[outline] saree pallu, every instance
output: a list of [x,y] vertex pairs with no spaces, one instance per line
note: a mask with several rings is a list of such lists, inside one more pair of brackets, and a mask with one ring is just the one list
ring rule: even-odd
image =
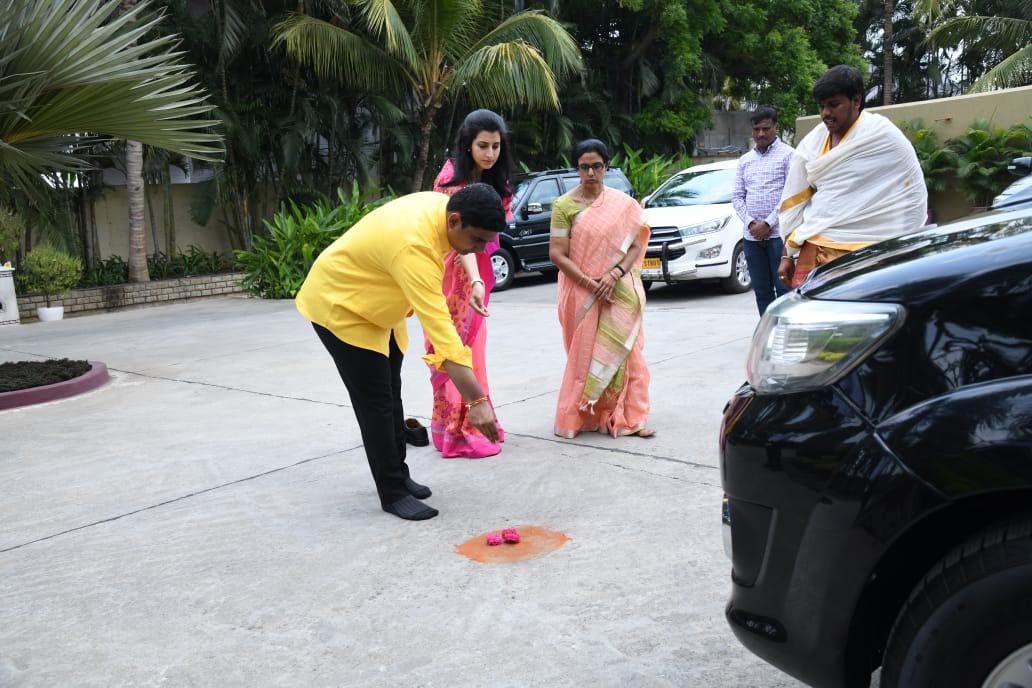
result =
[[[499,443],[491,442],[469,423],[465,401],[447,374],[443,371],[431,370],[431,382],[433,389],[433,410],[430,429],[434,447],[446,458],[482,458],[498,454],[501,450],[500,444],[504,439],[504,432],[499,422]],[[464,268],[457,264],[455,251],[450,251],[445,260],[443,288],[452,318],[462,342],[472,349],[474,374],[485,395],[489,395],[486,365],[486,350],[487,332],[484,318],[469,305],[472,287]],[[495,282],[490,255],[499,245],[497,240],[487,246],[484,252],[476,254],[479,271],[485,285],[485,306],[489,304],[491,291]],[[432,350],[432,345],[426,341],[427,351]]]
[[[465,401],[445,372],[431,368],[430,373],[433,392],[433,405],[430,432],[434,447],[441,452],[443,458],[482,458],[499,454],[505,433],[498,422],[499,443],[492,443],[468,422]],[[457,253],[453,250],[444,258],[444,275],[442,287],[456,329],[463,343],[471,348],[473,356],[473,372],[485,395],[489,395],[486,362],[487,329],[485,319],[470,306],[472,286],[464,268],[457,261]],[[475,254],[479,273],[485,287],[485,307],[489,302],[495,279],[490,255],[499,248],[500,243],[497,239],[485,247],[484,252]],[[453,162],[448,159],[435,181],[434,190],[452,195],[465,185],[443,186],[454,174]],[[503,204],[508,219],[511,197],[504,197]],[[432,344],[425,339],[426,352],[432,352]]]
[[[558,401],[554,429],[556,436],[571,438],[584,431],[596,431],[618,436],[633,434],[645,428],[649,410],[649,374],[643,354],[644,337],[642,327],[646,295],[639,275],[644,252],[635,265],[615,285],[611,302],[599,301],[590,290],[560,274],[558,286],[558,314],[563,333],[567,362]],[[644,224],[641,207],[631,197],[607,188],[605,201],[597,208],[586,208],[576,215],[570,234],[570,257],[586,275],[598,278],[625,256],[635,238],[647,243],[650,229]]]

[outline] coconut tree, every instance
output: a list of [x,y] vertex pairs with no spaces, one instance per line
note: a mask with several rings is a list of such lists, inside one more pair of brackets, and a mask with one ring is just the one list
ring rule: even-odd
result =
[[411,190],[421,190],[435,117],[448,100],[461,94],[474,103],[489,107],[517,107],[559,110],[558,80],[581,69],[580,51],[574,39],[559,23],[541,11],[519,12],[492,26],[498,20],[494,12],[486,12],[482,0],[350,0],[346,6],[351,12],[331,22],[302,14],[292,14],[274,29],[274,45],[284,44],[289,55],[323,77],[337,79],[352,89],[395,94],[415,111],[419,132],[416,163]]
[[960,46],[964,49],[974,49],[989,56],[994,65],[971,85],[968,92],[980,92],[1032,83],[1032,0],[1018,0],[1010,5],[1008,13],[989,16],[975,15],[957,15],[959,3],[955,0],[919,0],[915,7],[932,29],[928,39],[932,44],[944,47]]
[[148,11],[148,1],[122,12],[119,0],[4,0],[0,5],[0,181],[10,188],[36,189],[40,173],[53,170],[82,171],[90,166],[81,151],[99,139],[128,139],[200,159],[217,160],[222,155],[221,137],[209,130],[218,123],[208,117],[213,106],[206,103],[206,94],[192,83],[190,67],[181,61],[175,36],[150,36],[161,17]]

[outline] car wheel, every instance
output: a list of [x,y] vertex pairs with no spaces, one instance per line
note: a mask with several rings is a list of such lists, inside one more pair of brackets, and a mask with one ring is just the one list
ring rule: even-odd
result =
[[735,294],[746,292],[751,288],[751,279],[745,257],[743,244],[739,243],[735,248],[732,257],[731,263],[732,271],[730,276],[721,281],[721,286],[725,292]]
[[511,252],[505,248],[499,248],[490,256],[495,278],[495,285],[492,291],[501,291],[510,287],[516,271],[515,261]]
[[881,683],[882,688],[929,688],[947,686],[962,688],[1032,688],[1032,517],[1024,516],[983,531],[952,551],[932,569],[914,589],[892,629],[884,656]]

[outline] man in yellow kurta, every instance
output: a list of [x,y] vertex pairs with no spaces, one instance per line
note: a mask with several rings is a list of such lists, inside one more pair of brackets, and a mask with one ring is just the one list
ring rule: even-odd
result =
[[331,245],[316,260],[296,298],[297,308],[312,324],[332,358],[349,393],[361,431],[364,446],[383,509],[406,520],[426,520],[439,512],[418,500],[430,497],[430,489],[411,480],[405,460],[406,451],[400,377],[403,354],[408,345],[405,318],[415,312],[435,351],[423,359],[449,374],[467,404],[470,422],[492,442],[498,439],[493,407],[473,375],[471,350],[461,342],[450,315],[442,289],[444,256],[453,248],[461,255],[481,251],[505,226],[505,214],[498,194],[487,184],[473,184],[450,196],[436,192],[418,193],[398,198],[367,215]]

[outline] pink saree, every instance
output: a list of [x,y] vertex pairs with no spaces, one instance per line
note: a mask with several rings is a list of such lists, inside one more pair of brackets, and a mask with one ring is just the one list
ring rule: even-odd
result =
[[[482,458],[498,454],[501,450],[500,444],[504,439],[504,432],[499,422],[499,443],[492,443],[468,422],[465,402],[447,374],[431,367],[430,372],[433,395],[433,407],[430,431],[433,443],[443,458]],[[466,272],[456,259],[458,254],[451,250],[444,260],[443,291],[456,329],[464,344],[471,347],[473,358],[473,372],[485,394],[489,395],[486,365],[487,330],[485,319],[470,306],[471,284]],[[480,276],[485,286],[485,307],[489,302],[495,279],[490,257],[500,244],[497,239],[485,248],[484,252],[476,254]],[[460,189],[462,185],[443,187],[442,183],[453,177],[453,166],[450,160],[445,163],[434,184],[434,190],[451,195]],[[508,215],[510,200],[507,196],[503,202]],[[432,351],[432,345],[427,338],[425,345],[427,353]]]
[[[649,374],[643,354],[643,320],[645,293],[640,277],[642,258],[615,286],[611,302],[599,302],[591,291],[560,274],[558,286],[558,313],[563,332],[567,361],[557,406],[554,431],[557,436],[572,439],[582,431],[598,431],[616,437],[635,433],[645,428],[649,410]],[[586,275],[597,278],[613,267],[627,252],[636,237],[647,243],[650,231],[644,223],[641,206],[627,195],[607,189],[601,206],[584,208],[575,216],[570,232],[570,257]]]

